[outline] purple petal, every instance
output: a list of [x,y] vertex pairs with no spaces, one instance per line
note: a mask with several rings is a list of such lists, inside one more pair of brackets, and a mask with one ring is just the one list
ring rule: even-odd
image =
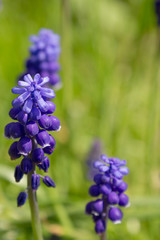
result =
[[30,85],[31,82],[32,84],[33,80],[30,74],[28,74],[24,76],[24,81],[28,83]]
[[106,163],[109,164],[109,160],[107,156],[104,154],[102,155],[101,156],[101,160]]
[[30,84],[24,81],[18,81],[18,85],[23,87],[27,87],[31,85]]
[[34,94],[34,96],[41,111],[46,112],[48,109],[48,105],[41,96],[39,92],[37,91],[35,91]]
[[53,89],[46,88],[42,88],[40,92],[42,96],[49,98],[54,98],[55,97],[55,93],[54,93]]
[[22,105],[23,105],[24,101],[30,96],[30,92],[26,92],[22,94],[12,101],[13,108],[14,107],[18,107]]
[[124,175],[128,175],[129,174],[129,170],[128,167],[122,167],[119,169],[120,173],[122,173]]
[[104,165],[100,165],[102,166],[99,166],[99,171],[102,172],[107,172],[109,170],[109,166]]
[[41,78],[41,82],[37,83],[41,86],[42,86],[48,82],[49,82],[49,78],[47,77],[43,77],[45,78]]
[[95,161],[93,164],[93,165],[95,168],[99,168],[99,166],[104,166],[104,164],[100,161]]
[[27,113],[30,113],[32,109],[33,103],[32,99],[30,98],[28,98],[25,103],[23,107],[23,111]]
[[12,93],[17,94],[22,94],[27,91],[26,88],[17,87],[13,87],[15,88],[12,88]]
[[34,76],[34,80],[37,84],[38,82],[41,78],[40,74],[38,73]]

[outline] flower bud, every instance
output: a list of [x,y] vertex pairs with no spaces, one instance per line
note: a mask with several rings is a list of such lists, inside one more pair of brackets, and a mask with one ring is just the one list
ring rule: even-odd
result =
[[95,226],[95,230],[97,234],[101,234],[101,233],[105,232],[106,227],[105,226],[105,221],[101,219],[98,219],[96,222]]
[[98,200],[94,201],[92,207],[93,211],[95,211],[97,213],[101,214],[103,211],[103,200],[101,199],[96,199]]
[[16,108],[12,107],[14,108],[11,108],[10,112],[9,110],[9,115],[12,119],[16,120],[17,118],[18,113],[22,110],[21,109],[20,107]]
[[11,135],[10,130],[12,126],[14,123],[10,123],[5,126],[4,135],[6,138],[11,138]]
[[119,198],[116,192],[111,192],[110,194],[109,192],[107,199],[107,203],[113,205],[111,204],[115,205],[113,204],[118,204],[119,200]]
[[28,114],[23,111],[20,111],[17,115],[17,119],[21,124],[25,125],[27,123],[28,119]]
[[24,134],[24,129],[22,125],[20,123],[16,122],[12,122],[12,123],[7,124],[5,128],[5,137],[9,138],[13,138],[14,139],[22,137]]
[[13,142],[10,147],[8,152],[12,161],[13,160],[20,158],[18,157],[21,157],[21,153],[20,155],[19,152],[17,148],[17,143],[19,142],[15,141],[17,142]]
[[34,150],[33,148],[32,155],[32,160],[37,164],[41,162],[42,162],[42,161],[44,157],[44,153],[43,149],[39,148],[35,148]]
[[48,115],[47,114],[43,114],[38,122],[40,126],[41,127],[47,130],[50,126],[51,125],[51,121]]
[[125,207],[127,206],[129,202],[129,198],[126,194],[122,193],[119,195],[119,205]]
[[23,173],[20,167],[20,165],[17,165],[15,169],[14,177],[15,177],[16,182],[18,182],[22,179],[23,175]]
[[121,210],[119,208],[115,207],[111,207],[109,210],[108,216],[111,221],[116,224],[121,223],[122,217],[123,219],[123,214]]
[[101,184],[100,191],[101,193],[105,195],[108,195],[111,191],[112,190],[110,185],[108,184],[103,184],[102,186]]
[[36,122],[32,121],[29,121],[26,125],[25,127],[25,131],[27,135],[27,136],[32,137],[38,134],[39,130],[39,128]]
[[41,170],[41,168],[44,172],[48,172],[48,169],[50,165],[49,158],[46,156],[45,155],[41,163],[39,164],[38,165],[39,169]]
[[20,207],[25,204],[26,200],[27,200],[27,196],[28,196],[26,192],[20,192],[19,196],[18,194],[17,202],[17,206]]
[[41,110],[40,112],[39,108],[35,107],[33,107],[29,115],[31,120],[34,121],[36,121],[40,119],[41,117]]
[[52,154],[55,148],[56,142],[52,135],[48,135],[50,136],[50,141],[49,146],[48,146],[44,148],[43,149],[44,153],[48,154]]
[[32,188],[33,190],[37,190],[40,184],[40,176],[37,174],[32,174],[31,181]]
[[98,175],[97,173],[94,177],[94,182],[97,184],[101,184],[102,183],[101,179],[103,175],[98,173]]
[[129,185],[125,182],[121,182],[121,183],[117,188],[118,193],[119,192],[123,192],[127,190],[128,186]]
[[46,114],[51,114],[55,112],[56,105],[52,102],[50,101],[46,101],[48,105],[48,112],[47,110]]
[[88,214],[92,214],[93,206],[93,201],[89,202],[86,206],[85,213]]
[[49,176],[45,176],[43,179],[43,183],[44,182],[46,186],[51,187],[55,187],[56,186],[54,182]]
[[95,197],[99,196],[100,192],[99,186],[95,185],[92,185],[89,189],[89,194],[94,197]]
[[31,159],[27,158],[23,158],[21,162],[21,171],[22,169],[23,173],[28,174],[33,168],[33,164]]
[[32,142],[30,138],[26,137],[22,137],[19,141],[17,145],[18,151],[19,149],[19,153],[25,156],[29,154],[31,152],[32,148]]
[[36,139],[38,144],[43,147],[49,146],[50,141],[50,137],[47,131],[43,130],[40,130],[38,134],[36,135]]
[[50,115],[49,117],[51,124],[50,122],[50,127],[47,129],[50,131],[59,131],[61,128],[60,120],[56,117],[52,115]]
[[19,138],[23,136],[24,136],[24,129],[23,125],[19,124],[21,123],[15,122],[12,126],[10,130],[11,137],[14,139]]

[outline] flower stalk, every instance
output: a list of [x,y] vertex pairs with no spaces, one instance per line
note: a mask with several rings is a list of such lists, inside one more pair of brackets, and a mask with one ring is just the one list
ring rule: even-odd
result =
[[28,173],[27,178],[28,194],[29,203],[30,207],[31,215],[32,224],[32,228],[34,240],[43,240],[42,232],[41,227],[40,219],[39,215],[39,211],[37,199],[36,191],[32,190],[31,179],[31,177],[35,170],[35,166],[34,166],[31,172]]

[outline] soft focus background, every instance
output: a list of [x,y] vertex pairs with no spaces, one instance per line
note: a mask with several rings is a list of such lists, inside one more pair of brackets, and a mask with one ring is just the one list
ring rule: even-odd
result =
[[62,66],[61,73],[63,88],[57,92],[55,101],[57,108],[55,114],[61,120],[62,128],[60,132],[54,134],[57,144],[56,149],[51,157],[51,167],[48,174],[56,181],[57,189],[49,189],[42,184],[38,191],[38,198],[45,240],[63,239],[68,240],[95,240],[100,238],[94,234],[94,225],[90,217],[84,214],[85,204],[91,199],[88,195],[88,188],[91,183],[88,179],[87,172],[87,155],[95,139],[100,139],[102,146],[102,151],[109,156],[114,156],[127,160],[130,173],[125,179],[129,186],[128,192],[131,202],[131,207],[124,210],[124,218],[121,225],[115,225],[109,222],[108,229],[108,240],[114,240],[152,240],[159,239],[160,219],[160,94],[160,56],[158,30],[154,8],[154,0],[44,0],[2,0],[0,7],[0,138],[0,240],[32,240],[28,201],[22,208],[16,208],[16,200],[18,193],[26,188],[26,178],[19,184],[14,182],[13,174],[17,162],[9,160],[8,149],[12,141],[3,138],[4,126],[11,121],[8,115],[11,106],[11,102],[15,96],[11,93],[11,89],[16,83],[16,78],[24,69],[24,61],[29,56],[28,49],[30,45],[28,38],[32,34],[37,34],[41,27],[49,28],[61,35],[62,52],[60,61]]

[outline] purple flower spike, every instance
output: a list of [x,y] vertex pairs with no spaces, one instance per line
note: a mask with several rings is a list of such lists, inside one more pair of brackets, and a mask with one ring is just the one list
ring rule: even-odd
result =
[[30,138],[26,137],[22,137],[19,141],[17,145],[17,147],[19,151],[19,153],[25,156],[26,156],[31,152],[32,148],[32,142]]
[[121,223],[122,217],[123,219],[123,214],[121,210],[119,208],[115,207],[111,207],[109,210],[109,215],[108,213],[109,218],[112,222],[116,224]]
[[40,176],[37,174],[32,174],[31,182],[32,188],[32,189],[36,191],[38,188],[40,184]]
[[26,135],[30,137],[33,137],[38,134],[39,130],[38,124],[37,123],[33,121],[30,121],[26,124],[25,129]]
[[50,137],[47,131],[43,130],[40,130],[38,134],[36,135],[36,139],[38,144],[43,147],[49,146],[50,144]]
[[49,158],[46,156],[45,155],[41,163],[39,164],[38,165],[39,169],[41,170],[41,168],[44,172],[48,172],[48,169],[50,165]]
[[[14,174],[15,181],[18,182],[22,179],[24,174],[27,174],[28,184],[27,190],[29,189],[28,193],[30,199],[31,190],[36,191],[40,184],[40,177],[43,178],[43,183],[49,187],[55,187],[54,181],[48,176],[43,177],[37,174],[36,171],[37,167],[47,173],[50,165],[50,162],[48,157],[43,154],[45,153],[50,154],[54,151],[56,142],[54,138],[45,130],[40,128],[42,127],[50,131],[50,127],[53,130],[58,130],[60,122],[56,117],[49,115],[55,111],[55,104],[48,100],[51,98],[54,98],[55,96],[54,90],[46,87],[49,81],[49,77],[41,77],[38,73],[34,76],[29,75],[31,74],[26,74],[23,76],[23,80],[18,81],[18,87],[14,87],[12,90],[13,93],[18,95],[12,102],[13,107],[9,113],[10,117],[16,121],[10,123],[6,125],[5,130],[5,137],[14,139],[21,138],[13,143],[12,143],[10,147],[8,152],[12,161],[22,156],[21,164],[16,166]],[[49,65],[53,71],[54,66],[50,63],[46,62],[46,63],[43,62],[46,52],[43,52],[45,46],[44,46],[43,42],[39,42],[36,49],[33,47],[31,51],[33,55],[37,53],[37,49],[41,49],[38,54],[41,61],[42,68],[44,69],[43,74],[50,69],[48,67]],[[22,206],[25,202],[27,198],[27,192],[21,192],[17,199],[17,205]],[[49,57],[48,60],[53,56],[52,49],[47,48],[46,50]],[[31,56],[33,57],[27,62],[28,66],[35,61],[35,56]],[[47,34],[46,37],[46,41],[48,41]],[[56,53],[54,52],[54,58]],[[36,41],[35,39],[32,41]]]
[[97,200],[93,202],[89,202],[86,206],[86,214],[92,215],[93,220],[95,223],[95,230],[98,235],[106,231],[106,222],[108,217],[113,223],[120,223],[122,219],[123,215],[122,211],[116,207],[111,207],[114,205],[118,205],[122,207],[126,207],[129,206],[129,199],[127,195],[122,192],[127,190],[128,185],[123,181],[123,176],[129,173],[128,167],[125,167],[127,161],[112,157],[109,158],[105,155],[101,155],[101,161],[94,162],[94,166],[97,170],[93,179],[94,179],[95,185],[92,185],[89,190],[90,195],[94,197],[99,196],[102,198]]
[[25,204],[26,201],[28,196],[26,192],[20,192],[19,196],[18,194],[17,202],[17,206],[20,207]]
[[105,221],[101,219],[98,219],[96,222],[95,226],[95,230],[97,234],[101,234],[101,233],[105,232],[106,227],[105,226]]
[[33,164],[31,159],[29,158],[23,158],[21,162],[21,171],[22,169],[23,173],[28,174],[33,168]]
[[39,148],[35,148],[37,149],[33,149],[32,154],[32,160],[37,164],[41,162],[42,162],[42,161],[44,157],[44,153],[43,149]]
[[55,187],[56,186],[54,182],[49,176],[45,176],[43,179],[44,184],[48,187]]
[[17,142],[12,143],[10,147],[8,152],[12,161],[13,160],[20,158],[18,157],[21,157],[21,153],[20,155],[19,152],[17,148],[17,143],[19,142],[15,141]]
[[58,62],[59,57],[60,53],[60,40],[59,36],[50,30],[48,29],[44,29],[40,30],[38,35],[32,35],[30,38],[31,43],[32,41],[32,45],[29,50],[30,51],[30,55],[26,62],[26,68],[25,72],[30,73],[28,74],[34,75],[38,72],[44,77],[48,76],[49,78],[49,82],[47,82],[47,86],[48,85],[58,88],[60,84],[60,78],[57,73],[60,69],[60,66]]
[[14,177],[15,177],[16,182],[19,182],[23,177],[23,173],[20,167],[20,165],[17,165],[15,169]]

